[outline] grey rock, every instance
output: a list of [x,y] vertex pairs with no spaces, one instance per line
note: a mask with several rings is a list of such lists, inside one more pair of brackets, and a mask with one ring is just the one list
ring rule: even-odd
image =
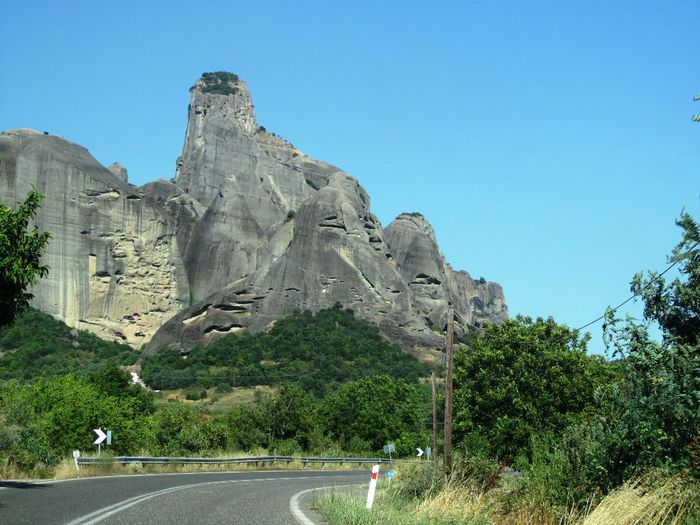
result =
[[355,179],[346,174],[338,172],[331,177],[327,186],[317,192],[300,207],[294,218],[292,239],[286,251],[267,267],[215,294],[169,321],[156,335],[150,345],[153,349],[165,346],[177,347],[185,351],[198,344],[207,344],[221,335],[247,329],[262,330],[278,319],[297,310],[318,310],[332,307],[337,303],[379,326],[385,335],[405,348],[416,350],[442,346],[442,336],[429,329],[424,320],[417,315],[412,307],[413,295],[388,254],[379,220],[370,212],[369,197]]
[[148,351],[171,345],[185,351],[227,334],[247,329],[264,330],[280,318],[300,309],[316,311],[339,304],[378,326],[385,336],[425,359],[439,359],[448,303],[455,304],[459,333],[508,316],[500,285],[473,280],[467,273],[452,270],[438,247],[432,227],[418,214],[402,214],[385,229],[371,211],[369,197],[354,178],[329,164],[309,158],[286,141],[259,128],[247,84],[231,77],[223,94],[210,93],[201,79],[192,87],[186,136],[174,183],[160,179],[137,189],[127,184],[126,170],[118,163],[104,169],[84,148],[59,138],[25,130],[0,133],[0,203],[13,204],[24,199],[32,183],[46,196],[36,222],[53,234],[44,262],[50,266],[50,275],[35,288],[35,306],[76,326],[137,346],[150,340]]
[[284,250],[290,239],[284,234],[288,213],[296,210],[321,187],[327,185],[329,176],[338,170],[330,165],[310,159],[288,143],[259,129],[247,85],[240,80],[232,84],[236,94],[222,95],[202,92],[203,83],[200,79],[192,90],[185,144],[177,165],[176,184],[205,206],[206,210],[192,231],[185,253],[185,263],[193,296],[197,301],[268,264]]
[[119,179],[123,182],[128,182],[128,173],[126,168],[119,163],[115,162],[108,167],[108,170],[112,173]]
[[386,241],[403,277],[410,288],[414,298],[414,308],[429,326],[443,330],[447,322],[446,312],[448,304],[454,305],[456,315],[455,330],[458,335],[464,335],[487,322],[499,322],[507,319],[507,309],[502,289],[499,284],[473,280],[468,273],[463,271],[454,271],[446,261],[438,245],[433,228],[420,213],[406,213],[398,216],[385,230]]
[[152,205],[141,192],[132,188],[95,160],[86,149],[56,136],[43,135],[27,129],[0,133],[0,202],[12,206],[24,200],[32,184],[46,197],[39,210],[35,223],[52,234],[43,261],[50,269],[48,277],[39,281],[32,291],[35,296],[34,306],[63,320],[72,327],[90,330],[105,338],[123,341],[136,346],[147,340],[169,318],[187,305],[189,290],[177,239],[178,218],[166,208]]

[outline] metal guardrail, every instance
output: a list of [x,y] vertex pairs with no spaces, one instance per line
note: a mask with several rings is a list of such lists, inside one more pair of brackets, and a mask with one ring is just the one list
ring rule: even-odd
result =
[[323,458],[280,456],[272,456],[217,458],[173,457],[127,456],[104,456],[98,457],[83,456],[76,458],[77,465],[100,465],[117,463],[122,464],[133,464],[131,463],[166,465],[171,464],[238,464],[284,462],[288,463],[297,462],[304,464],[317,464],[336,463],[345,464],[390,463],[391,460],[384,458]]

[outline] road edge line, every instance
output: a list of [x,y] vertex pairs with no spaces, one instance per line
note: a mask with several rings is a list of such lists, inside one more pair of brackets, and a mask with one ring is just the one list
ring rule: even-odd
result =
[[326,490],[347,487],[359,486],[356,484],[347,484],[345,485],[340,485],[321,487],[317,487],[301,491],[293,495],[290,499],[290,511],[300,525],[318,525],[315,522],[308,518],[300,508],[299,503],[301,497],[310,492],[322,490]]

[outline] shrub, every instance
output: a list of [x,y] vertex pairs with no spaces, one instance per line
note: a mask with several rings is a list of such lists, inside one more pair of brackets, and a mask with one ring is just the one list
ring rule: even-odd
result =
[[204,93],[208,93],[225,95],[229,95],[238,93],[239,89],[236,85],[239,81],[239,77],[235,74],[218,70],[217,72],[205,73],[202,74],[201,80],[203,84],[201,90]]

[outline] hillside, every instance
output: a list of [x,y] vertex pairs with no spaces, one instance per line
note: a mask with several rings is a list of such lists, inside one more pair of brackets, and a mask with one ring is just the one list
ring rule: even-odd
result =
[[[333,391],[341,384],[377,374],[384,374],[415,383],[419,377],[429,373],[428,368],[385,339],[374,326],[357,318],[349,311],[337,308],[318,312],[298,312],[277,322],[269,332],[229,335],[206,347],[198,347],[184,357],[175,349],[165,349],[144,359],[142,363],[142,375],[147,384],[157,390],[183,389],[188,387],[219,388],[228,392],[235,388],[260,385],[277,386],[284,383],[297,383],[309,392],[321,397]],[[35,309],[28,309],[11,325],[0,329],[0,379],[25,381],[44,376],[52,377],[74,372],[94,371],[108,365],[133,365],[140,354],[127,345],[103,340],[91,333],[77,330]]]
[[296,313],[279,321],[267,333],[228,335],[205,347],[197,347],[185,357],[173,349],[165,349],[146,358],[142,364],[142,377],[148,384],[157,389],[176,389],[197,386],[205,388],[220,386],[224,389],[257,385],[274,385],[287,382],[298,383],[307,391],[321,397],[335,391],[340,384],[378,374],[384,374],[415,383],[420,376],[429,374],[428,368],[382,337],[378,329],[365,321],[355,318],[351,311],[336,308],[321,311],[314,315],[310,311]]
[[0,327],[0,379],[5,380],[13,379],[28,380],[43,376],[58,376],[73,372],[96,370],[106,365],[129,365],[134,363],[140,354],[127,345],[103,340],[88,331],[72,329],[63,322],[37,310],[31,308],[24,311],[11,326]]

